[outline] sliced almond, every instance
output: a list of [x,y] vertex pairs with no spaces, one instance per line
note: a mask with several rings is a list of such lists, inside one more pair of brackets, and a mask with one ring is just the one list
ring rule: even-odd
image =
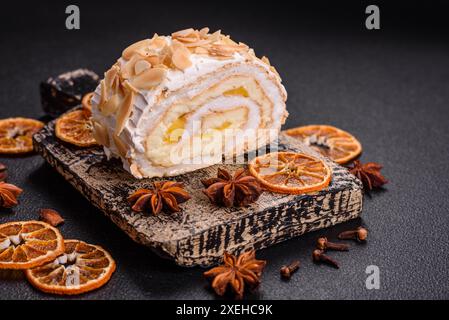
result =
[[122,102],[122,99],[118,93],[114,93],[107,101],[106,100],[102,106],[101,111],[101,112],[104,116],[108,116],[115,113],[118,109]]
[[106,102],[107,96],[107,91],[105,83],[105,82],[104,78],[100,83],[100,99],[98,107],[98,108],[101,112],[103,104]]
[[150,47],[146,47],[139,50],[135,51],[135,55],[138,55],[144,58],[148,57],[157,56],[159,55],[159,50],[155,49],[157,48]]
[[179,49],[175,51],[174,52],[172,56],[172,62],[177,69],[183,70],[191,66],[192,64],[189,57],[190,57],[190,53],[180,49]]
[[96,141],[101,145],[108,147],[110,146],[109,137],[107,129],[100,123],[97,121],[93,120],[93,135]]
[[135,75],[138,75],[144,71],[144,70],[152,68],[151,67],[151,63],[145,60],[140,60],[135,63],[134,68]]
[[172,37],[174,38],[181,37],[187,37],[191,34],[195,32],[196,31],[192,28],[187,28],[189,29],[185,29],[172,33]]
[[149,39],[144,39],[128,46],[122,53],[122,57],[127,60],[131,58],[136,52],[146,47],[149,47],[151,44],[151,40]]
[[142,178],[143,176],[143,175],[136,163],[132,163],[130,166],[130,171],[133,176],[137,178]]
[[274,66],[270,66],[270,70],[275,74],[276,74],[279,79],[280,79],[280,76],[278,72],[275,68]]
[[184,50],[186,49],[185,45],[176,39],[174,40],[173,40],[171,45],[169,49],[173,52],[173,51],[178,50]]
[[264,55],[261,59],[261,61],[265,63],[270,66],[271,65],[269,59],[265,56]]
[[161,56],[149,56],[144,59],[149,63],[149,64],[154,66],[155,65],[159,64],[161,60]]
[[122,132],[128,119],[131,114],[133,104],[134,100],[134,92],[130,90],[125,97],[125,98],[118,112],[116,120],[116,125],[114,133],[118,135]]
[[121,157],[125,158],[127,154],[127,150],[126,146],[123,142],[120,137],[113,135],[113,140],[118,152]]
[[167,42],[164,37],[162,37],[156,36],[158,37],[154,37],[151,42],[152,42],[152,45],[156,47],[154,48],[161,49],[167,45]]
[[121,70],[121,74],[124,79],[128,79],[134,76],[135,74],[135,64],[142,59],[139,55],[133,55],[124,65]]
[[120,70],[118,66],[114,65],[109,70],[105,72],[105,77],[104,79],[106,87],[110,88],[114,86],[114,82],[116,81],[117,77],[118,74]]
[[155,68],[161,68],[167,70],[169,69],[166,65],[162,64],[158,64],[153,67]]
[[237,45],[237,50],[240,51],[245,51],[249,50],[249,46],[242,42],[239,42],[238,47]]
[[185,43],[184,45],[187,47],[197,47],[204,46],[211,43],[211,41],[207,39],[203,39],[192,43]]
[[237,46],[237,43],[230,38],[230,36],[223,36],[221,39],[222,43],[225,44],[229,45],[233,45]]
[[200,40],[200,36],[197,34],[192,34],[191,36],[187,37],[179,37],[175,39],[178,40],[184,43],[192,43],[196,42]]
[[131,80],[131,84],[138,89],[149,90],[158,85],[164,80],[166,74],[166,70],[161,68],[152,68],[144,71]]
[[220,40],[222,36],[221,34],[221,30],[219,30],[213,33],[214,34],[209,35],[209,38],[208,38],[211,42],[215,42]]
[[199,34],[201,38],[205,38],[208,34],[210,30],[208,27],[205,27],[199,30]]
[[236,50],[232,47],[228,45],[225,45],[213,44],[209,50],[209,52],[211,55],[228,57],[232,57],[235,51]]
[[202,47],[196,47],[194,51],[197,54],[206,54],[206,56],[209,52],[206,48]]

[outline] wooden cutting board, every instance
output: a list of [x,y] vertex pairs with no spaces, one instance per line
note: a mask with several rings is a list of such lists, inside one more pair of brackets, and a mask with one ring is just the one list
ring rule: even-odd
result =
[[[207,177],[216,176],[218,165],[181,175],[170,179],[183,182],[187,191],[192,195],[192,199],[181,205],[183,212],[171,215],[163,213],[157,216],[133,212],[126,201],[128,195],[139,188],[147,187],[153,179],[138,180],[125,171],[118,160],[107,160],[101,148],[97,147],[83,149],[63,143],[54,136],[54,121],[48,124],[44,129],[34,136],[35,149],[71,184],[134,240],[153,249],[162,256],[172,259],[178,264],[184,266],[207,266],[219,262],[225,250],[236,254],[251,248],[261,249],[314,230],[325,228],[358,217],[362,209],[363,192],[360,182],[344,168],[325,158],[333,171],[332,181],[328,188],[317,193],[304,195],[286,195],[264,192],[257,202],[245,208],[225,208],[213,206],[202,192],[203,187],[200,180]],[[314,150],[281,133],[279,140],[279,150],[289,150],[302,152],[321,157]],[[239,166],[224,164],[220,167],[233,171]]]

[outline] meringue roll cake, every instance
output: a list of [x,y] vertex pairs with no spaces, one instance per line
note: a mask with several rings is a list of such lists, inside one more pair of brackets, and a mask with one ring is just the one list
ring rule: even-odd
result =
[[258,58],[252,49],[242,42],[238,43],[219,31],[210,34],[208,27],[200,30],[188,29],[176,32],[169,36],[154,35],[151,39],[144,39],[128,46],[117,61],[105,74],[92,99],[92,116],[95,139],[103,146],[107,156],[120,158],[125,169],[137,178],[172,176],[215,164],[252,150],[256,150],[275,140],[288,114],[285,103],[287,96],[279,75],[266,57]]

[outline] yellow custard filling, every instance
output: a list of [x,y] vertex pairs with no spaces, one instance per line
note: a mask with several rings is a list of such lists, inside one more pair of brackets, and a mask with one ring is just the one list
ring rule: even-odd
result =
[[236,88],[228,90],[223,93],[225,96],[229,96],[233,95],[234,96],[238,96],[249,97],[249,94],[247,90],[242,86]]
[[171,123],[171,124],[165,133],[163,141],[166,143],[177,143],[180,139],[185,129],[186,119],[186,115],[183,115],[177,119]]

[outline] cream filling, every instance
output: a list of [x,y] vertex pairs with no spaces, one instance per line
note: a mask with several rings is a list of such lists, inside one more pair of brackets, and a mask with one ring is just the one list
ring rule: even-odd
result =
[[[178,142],[174,144],[169,142],[165,142],[163,138],[165,133],[164,130],[165,126],[161,124],[160,129],[149,135],[146,141],[146,157],[153,165],[167,167],[182,163],[189,164],[196,162],[208,161],[203,157],[214,152],[214,159],[221,160],[222,154],[235,153],[234,148],[239,147],[243,150],[243,140],[239,143],[231,141],[223,144],[224,134],[233,135],[233,131],[237,129],[244,131],[250,129],[258,130],[260,122],[260,106],[252,100],[248,98],[237,96],[228,97],[222,96],[209,101],[203,105],[193,113],[187,117],[183,128],[176,128],[182,133]],[[248,139],[255,143],[256,135],[254,135]],[[171,132],[172,136],[179,134],[175,132]],[[214,146],[214,150],[210,149]]]

